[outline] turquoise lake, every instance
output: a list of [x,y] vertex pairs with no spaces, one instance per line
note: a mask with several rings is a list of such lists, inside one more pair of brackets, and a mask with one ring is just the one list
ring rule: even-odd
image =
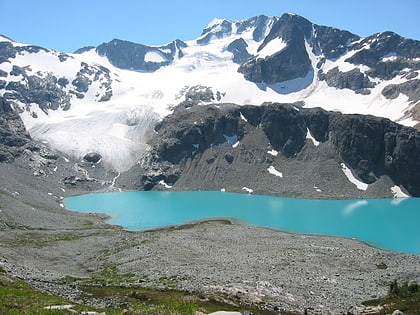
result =
[[381,248],[401,252],[420,254],[420,198],[390,199],[325,200],[298,199],[214,191],[162,192],[143,192],[123,192],[90,194],[65,198],[64,203],[66,209],[81,212],[95,212],[104,213],[110,216],[109,223],[122,226],[129,230],[143,230],[183,224],[208,219],[219,219],[224,218],[233,219],[249,225],[258,226],[298,233],[324,235],[331,235],[358,239]]

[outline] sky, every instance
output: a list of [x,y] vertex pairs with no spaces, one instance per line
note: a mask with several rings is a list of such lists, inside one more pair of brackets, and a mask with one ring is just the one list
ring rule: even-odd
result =
[[232,20],[241,20],[262,14],[269,16],[280,16],[284,13],[294,13],[302,16],[316,24],[325,25],[347,30],[363,37],[382,31],[393,31],[405,37],[420,40],[420,0],[251,0],[184,0],[173,1],[161,0],[157,1],[127,0],[112,1],[106,0],[68,0],[64,1],[50,0],[0,0],[0,11],[2,15],[0,22],[0,33],[18,42],[36,45],[69,53],[86,46],[97,46],[104,42],[108,42],[115,38],[148,45],[163,45],[176,39],[191,40],[199,37],[203,29],[215,18],[224,18]]

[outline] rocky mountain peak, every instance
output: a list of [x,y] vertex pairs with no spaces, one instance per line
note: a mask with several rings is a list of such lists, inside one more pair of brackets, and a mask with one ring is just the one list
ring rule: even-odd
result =
[[111,41],[100,45],[96,48],[96,52],[101,56],[104,56],[115,66],[122,69],[132,70],[144,72],[151,72],[155,71],[161,67],[169,64],[176,58],[182,57],[182,49],[188,45],[182,41],[177,39],[167,45],[159,46],[149,46],[118,39],[114,39]]
[[203,31],[199,39],[197,39],[197,43],[201,45],[209,44],[212,39],[219,39],[233,35],[240,35],[251,30],[252,32],[252,39],[257,42],[259,42],[263,40],[273,24],[278,18],[276,17],[268,17],[264,15],[260,15],[252,18],[238,21],[233,21],[226,19],[214,19]]

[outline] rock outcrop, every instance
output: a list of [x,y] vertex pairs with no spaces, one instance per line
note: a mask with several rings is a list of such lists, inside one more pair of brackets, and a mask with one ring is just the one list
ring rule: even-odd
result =
[[113,65],[119,68],[124,69],[146,72],[152,72],[170,63],[176,58],[182,58],[182,49],[186,47],[186,44],[180,40],[176,40],[164,46],[156,47],[144,45],[117,39],[115,39],[110,42],[99,45],[96,49],[97,53],[102,56],[106,56]]
[[5,162],[12,161],[15,157],[20,155],[23,151],[23,147],[30,142],[30,138],[26,130],[22,121],[19,116],[14,110],[10,104],[2,97],[0,97],[0,162]]
[[[142,175],[137,187],[148,189],[156,189],[158,184],[164,182],[180,189],[218,189],[225,188],[239,191],[244,185],[266,193],[295,196],[312,196],[315,187],[324,192],[317,197],[386,196],[392,195],[387,187],[387,193],[381,185],[388,178],[388,185],[398,185],[414,196],[420,196],[420,180],[417,175],[420,171],[420,133],[412,128],[401,126],[387,119],[360,115],[345,115],[316,108],[312,109],[301,108],[294,104],[269,104],[259,106],[239,106],[228,104],[221,106],[208,105],[176,110],[173,114],[163,119],[155,128],[156,136],[150,143],[152,148],[142,162]],[[367,192],[347,189],[348,182],[339,167],[339,163],[345,163],[359,180],[369,185]],[[280,169],[283,175],[281,179],[266,172],[270,167]]]

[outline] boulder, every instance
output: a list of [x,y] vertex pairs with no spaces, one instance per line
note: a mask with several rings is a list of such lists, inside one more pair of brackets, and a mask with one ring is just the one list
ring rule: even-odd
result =
[[102,157],[99,153],[93,152],[89,152],[91,153],[86,154],[83,158],[84,161],[95,164],[101,162],[99,161],[103,158]]

